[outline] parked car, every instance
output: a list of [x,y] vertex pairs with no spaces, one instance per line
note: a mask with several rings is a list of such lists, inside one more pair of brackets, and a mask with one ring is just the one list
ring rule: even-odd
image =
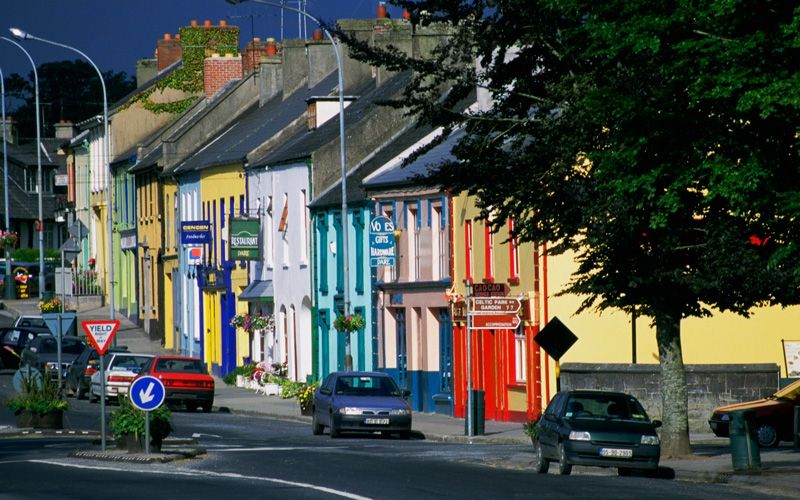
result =
[[[104,397],[109,400],[120,395],[127,395],[129,386],[147,363],[153,358],[153,354],[145,354],[122,352],[115,352],[104,357],[105,392]],[[91,377],[89,396],[89,402],[97,402],[103,393],[101,374],[99,368]]]
[[44,328],[49,330],[42,316],[38,315],[20,315],[15,321],[14,326]]
[[[68,394],[74,394],[78,399],[82,399],[88,395],[91,384],[91,376],[99,370],[99,361],[100,357],[97,351],[91,346],[86,346],[81,354],[73,363],[69,368],[66,380],[66,386]],[[128,350],[126,346],[110,347],[105,356],[115,352],[124,352]]]
[[159,379],[165,387],[165,403],[173,405],[184,405],[189,411],[196,411],[199,407],[205,412],[210,412],[212,408],[214,399],[214,380],[209,374],[204,364],[199,358],[180,356],[170,356],[162,355],[151,358],[143,368],[139,376],[152,376]]
[[661,421],[649,419],[643,407],[635,397],[624,393],[603,391],[575,390],[558,392],[547,407],[543,415],[535,425],[534,454],[534,469],[540,473],[547,473],[551,461],[558,462],[560,474],[569,475],[574,465],[617,467],[619,475],[629,475],[632,469],[657,469],[660,457],[660,441],[655,429],[661,425]]
[[385,437],[396,431],[404,439],[409,438],[412,422],[412,410],[408,401],[409,391],[399,389],[394,380],[387,374],[375,372],[335,372],[329,374],[314,394],[312,406],[312,432],[316,435],[322,434],[325,427],[329,428],[331,437],[336,438],[342,431],[371,432],[380,431]]
[[753,410],[753,425],[752,431],[761,447],[775,447],[782,441],[793,441],[794,408],[800,405],[800,379],[779,390],[772,395],[764,399],[728,405],[716,408],[709,419],[709,424],[714,434],[720,437],[729,437],[729,425],[731,417],[730,413],[739,410]]
[[0,329],[0,369],[15,369],[19,367],[21,353],[31,340],[40,334],[49,334],[48,328],[28,327],[5,327]]
[[[50,334],[40,334],[30,341],[27,347],[23,349],[20,360],[20,367],[29,366],[43,374],[47,371],[53,379],[58,379],[58,351],[56,338]],[[65,380],[70,366],[84,349],[86,344],[81,338],[74,336],[64,336],[61,340],[61,372],[62,380]]]

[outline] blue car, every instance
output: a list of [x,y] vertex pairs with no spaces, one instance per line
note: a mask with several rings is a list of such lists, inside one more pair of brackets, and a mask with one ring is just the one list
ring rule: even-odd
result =
[[408,401],[409,391],[399,389],[394,380],[385,373],[373,372],[335,372],[328,375],[314,394],[312,408],[312,432],[316,435],[322,434],[325,427],[329,428],[331,438],[336,438],[343,432],[380,432],[385,437],[397,432],[401,438],[406,439],[410,436],[412,420],[412,410]]

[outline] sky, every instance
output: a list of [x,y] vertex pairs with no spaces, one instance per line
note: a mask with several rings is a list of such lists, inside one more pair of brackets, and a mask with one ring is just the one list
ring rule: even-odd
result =
[[[254,36],[263,39],[270,37],[280,40],[282,11],[284,38],[298,38],[298,14],[275,7],[251,2],[233,6],[224,0],[0,0],[0,36],[12,38],[7,28],[15,27],[41,38],[72,46],[87,54],[103,72],[108,70],[123,71],[134,77],[137,59],[153,58],[157,41],[167,34],[177,34],[181,26],[188,26],[193,19],[202,24],[206,19],[217,25],[221,19],[241,28],[240,43],[242,47]],[[376,17],[378,0],[305,0],[306,9],[309,14],[325,22],[341,19],[364,19]],[[37,41],[29,40],[20,42],[30,54],[37,67],[46,62],[73,60],[80,57],[77,53]],[[0,40],[0,68],[5,76],[15,73],[26,75],[32,70],[31,64],[23,52],[11,43]],[[401,17],[397,7],[389,6],[390,16]],[[305,28],[309,38],[315,26],[309,20]],[[298,0],[283,0],[287,6],[298,7]]]

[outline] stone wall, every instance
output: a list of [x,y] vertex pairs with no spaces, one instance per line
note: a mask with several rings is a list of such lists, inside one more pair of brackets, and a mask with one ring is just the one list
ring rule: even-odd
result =
[[[774,364],[717,364],[711,365],[685,365],[688,386],[689,426],[692,433],[711,433],[707,421],[715,407],[733,403],[758,399],[771,395],[779,388],[780,368]],[[573,389],[589,389],[621,391],[634,395],[643,404],[651,419],[661,419],[660,367],[654,364],[609,364],[565,363],[560,366],[560,386],[562,390]]]

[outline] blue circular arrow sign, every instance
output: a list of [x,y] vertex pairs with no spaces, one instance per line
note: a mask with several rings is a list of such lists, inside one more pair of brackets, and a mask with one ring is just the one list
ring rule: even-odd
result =
[[154,410],[163,404],[165,397],[165,389],[163,383],[157,378],[150,376],[145,376],[135,379],[129,389],[129,397],[132,404],[136,407],[144,411],[150,411]]

